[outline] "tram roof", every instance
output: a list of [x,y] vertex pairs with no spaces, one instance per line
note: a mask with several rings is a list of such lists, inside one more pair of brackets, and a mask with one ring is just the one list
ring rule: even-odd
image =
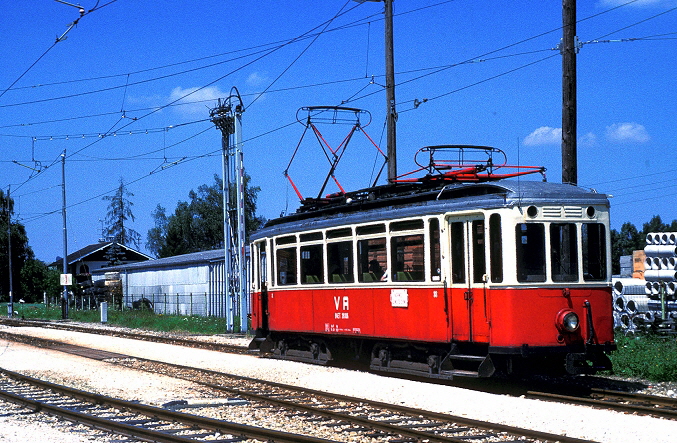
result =
[[252,234],[251,239],[256,240],[260,238],[309,230],[330,228],[344,225],[459,211],[495,209],[516,206],[543,205],[602,205],[609,206],[607,195],[573,185],[525,180],[497,180],[499,181],[476,183],[454,183],[441,186],[427,187],[408,184],[391,184],[347,193],[343,195],[306,202],[295,213],[271,220],[263,228]]

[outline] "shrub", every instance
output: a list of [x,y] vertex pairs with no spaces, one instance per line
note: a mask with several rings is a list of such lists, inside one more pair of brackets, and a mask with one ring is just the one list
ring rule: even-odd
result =
[[614,371],[616,375],[639,378],[655,381],[677,381],[677,341],[674,337],[665,337],[652,334],[645,334],[633,336],[625,336],[621,334],[617,334],[615,339],[618,347],[617,351],[611,354]]

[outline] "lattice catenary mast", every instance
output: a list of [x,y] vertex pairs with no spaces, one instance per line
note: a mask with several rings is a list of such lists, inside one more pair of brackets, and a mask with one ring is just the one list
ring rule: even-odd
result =
[[247,330],[248,303],[246,282],[244,192],[244,173],[242,143],[242,115],[244,108],[239,92],[233,86],[230,96],[224,100],[219,99],[218,106],[210,111],[210,119],[222,133],[223,171],[223,188],[224,250],[225,254],[224,275],[225,313],[210,311],[210,315],[224,314],[226,321],[226,330],[231,331],[236,330],[234,323],[235,316],[239,316],[238,330],[243,331]]

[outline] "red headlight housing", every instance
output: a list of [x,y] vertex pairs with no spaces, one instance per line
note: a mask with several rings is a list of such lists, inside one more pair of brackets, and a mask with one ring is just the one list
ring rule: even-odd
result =
[[558,330],[563,333],[572,333],[576,332],[579,328],[580,324],[580,320],[578,315],[573,311],[569,309],[563,309],[557,314],[555,324]]

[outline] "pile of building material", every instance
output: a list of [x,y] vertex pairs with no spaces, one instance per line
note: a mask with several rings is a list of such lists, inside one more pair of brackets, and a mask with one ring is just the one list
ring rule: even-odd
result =
[[[634,267],[633,272],[633,278],[613,278],[614,326],[629,332],[633,332],[638,329],[656,326],[664,320],[677,320],[677,233],[649,233],[646,237],[646,245],[642,254],[633,254]],[[638,256],[645,256],[642,264],[643,272],[637,266]],[[643,278],[636,278],[640,274]]]

